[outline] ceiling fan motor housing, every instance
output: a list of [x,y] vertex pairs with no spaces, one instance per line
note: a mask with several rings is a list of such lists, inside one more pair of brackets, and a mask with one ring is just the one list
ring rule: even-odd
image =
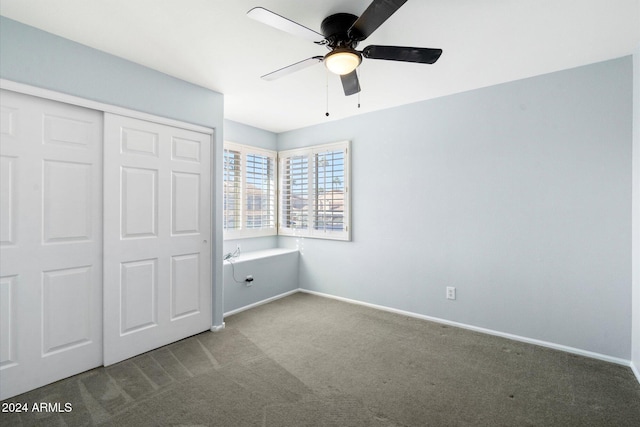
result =
[[328,16],[321,22],[321,30],[327,41],[328,48],[333,49],[338,48],[355,49],[358,43],[358,41],[350,37],[349,30],[358,18],[356,15],[345,13],[339,13]]

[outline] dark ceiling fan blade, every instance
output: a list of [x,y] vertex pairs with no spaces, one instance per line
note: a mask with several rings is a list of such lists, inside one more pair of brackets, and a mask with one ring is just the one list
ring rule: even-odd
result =
[[442,53],[442,49],[423,48],[411,47],[387,46],[372,45],[367,47],[362,51],[362,55],[366,58],[420,63],[431,64],[435,63],[438,60]]
[[261,7],[255,7],[247,12],[247,16],[255,20],[290,34],[307,39],[318,44],[322,44],[324,40],[324,36],[321,34],[289,19]]
[[322,56],[315,56],[310,58],[309,58],[290,65],[272,72],[265,75],[261,76],[262,79],[269,81],[271,81],[303,69],[323,61],[324,57]]
[[357,41],[362,41],[368,37],[408,0],[373,0],[369,6],[356,21],[349,30],[349,34],[351,38]]
[[345,95],[348,96],[358,93],[361,89],[360,88],[359,81],[356,70],[355,70],[350,73],[340,76],[344,91]]

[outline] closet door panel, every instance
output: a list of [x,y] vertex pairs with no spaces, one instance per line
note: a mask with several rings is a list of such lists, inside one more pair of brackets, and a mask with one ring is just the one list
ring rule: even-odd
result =
[[0,368],[0,400],[101,365],[102,357],[102,113],[96,111],[3,90],[1,94],[0,139]]
[[210,164],[211,136],[178,128],[112,114],[105,114],[105,248],[104,252],[105,274],[105,337],[104,360],[107,365],[209,329],[211,325],[211,185]]

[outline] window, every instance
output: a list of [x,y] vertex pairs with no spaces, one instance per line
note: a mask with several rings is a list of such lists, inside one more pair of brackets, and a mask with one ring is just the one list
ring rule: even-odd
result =
[[225,238],[253,237],[276,234],[276,152],[233,143],[225,142],[224,146],[223,189],[223,217]]
[[[228,142],[224,143],[223,196],[224,237],[228,239],[279,234],[341,240],[350,240],[349,177],[349,141],[285,151],[278,153],[249,146]],[[276,204],[276,175],[278,179],[279,200]],[[278,176],[276,173],[276,157],[279,158]],[[277,217],[276,206],[281,215]]]
[[328,144],[286,151],[278,153],[280,174],[279,183],[280,196],[279,205],[279,234],[342,240],[350,240],[349,207],[349,141],[338,143]]

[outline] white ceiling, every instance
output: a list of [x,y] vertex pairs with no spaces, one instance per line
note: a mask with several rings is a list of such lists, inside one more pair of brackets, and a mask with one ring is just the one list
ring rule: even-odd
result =
[[[0,0],[0,14],[10,18],[225,94],[225,118],[276,132],[280,132],[368,112],[628,55],[640,44],[640,0],[410,0],[358,48],[373,44],[442,48],[445,52],[435,65],[427,65],[365,59],[360,68],[362,90],[358,109],[358,96],[344,97],[338,76],[328,75],[321,64],[271,82],[261,80],[260,76],[300,60],[327,53],[327,49],[246,18],[246,12],[256,6],[264,7],[319,32],[322,19],[332,13],[345,12],[360,15],[369,4],[370,0],[71,0]],[[330,116],[325,118],[328,82]]]

